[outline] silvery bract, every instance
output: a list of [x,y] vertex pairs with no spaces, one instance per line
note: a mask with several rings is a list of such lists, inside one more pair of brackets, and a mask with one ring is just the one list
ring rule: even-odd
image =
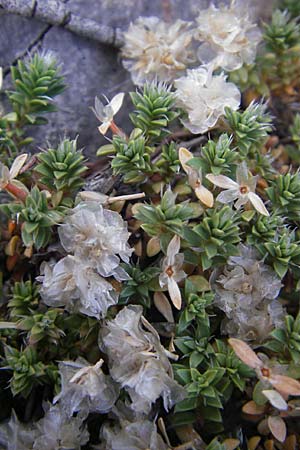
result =
[[158,335],[151,325],[142,316],[143,307],[139,306],[129,306],[123,308],[117,315],[114,320],[108,321],[101,331],[101,337],[103,349],[108,354],[110,369],[110,374],[114,380],[121,384],[128,392],[132,401],[131,408],[138,412],[143,412],[147,414],[150,410],[152,405],[159,397],[163,398],[164,406],[167,411],[170,408],[177,402],[183,399],[185,395],[185,391],[173,378],[172,368],[168,358],[168,353],[162,346]]
[[256,24],[253,24],[250,19],[244,3],[239,5],[232,2],[230,6],[223,6],[216,8],[213,4],[207,9],[202,11],[196,19],[198,26],[194,36],[201,41],[198,51],[198,58],[203,64],[212,63],[215,68],[220,67],[227,71],[231,71],[239,69],[244,64],[251,64],[255,61],[257,46],[261,39],[262,34]]
[[98,361],[95,365],[90,365],[84,358],[79,358],[75,361],[63,361],[59,363],[59,370],[61,378],[61,392],[54,398],[54,403],[59,401],[61,409],[70,417],[76,412],[80,412],[82,416],[86,416],[92,412],[97,413],[107,413],[113,406],[118,397],[119,391],[115,384],[111,380],[110,376],[104,374],[101,368],[103,360]]
[[128,244],[129,233],[126,224],[120,215],[116,212],[105,209],[97,202],[90,201],[81,203],[73,209],[71,214],[66,217],[65,223],[60,226],[58,230],[60,239],[63,246],[67,252],[72,253],[84,263],[97,270],[100,275],[104,277],[114,276],[118,280],[128,279],[127,273],[119,266],[120,259],[128,263],[132,251]]
[[44,262],[41,267],[41,276],[36,279],[42,283],[40,290],[41,297],[46,305],[57,307],[64,306],[68,312],[80,312],[84,314],[98,318],[105,316],[108,308],[117,303],[118,296],[112,285],[102,277],[92,268],[84,264],[76,257],[69,255],[55,263],[50,263]]
[[82,445],[85,445],[89,439],[89,434],[83,421],[83,417],[79,415],[75,417],[67,417],[58,404],[50,407],[43,418],[36,423],[37,432],[37,436],[34,441],[33,450],[39,450],[43,449],[52,450],[70,449],[75,450],[80,450]]
[[233,111],[239,108],[241,97],[240,91],[235,84],[226,81],[226,76],[223,74],[217,75],[213,75],[211,67],[202,66],[196,69],[187,70],[187,75],[176,80],[175,82],[177,102],[180,107],[187,113],[187,119],[182,120],[183,123],[193,134],[204,133],[215,126],[218,120],[225,113],[225,107],[230,107]]
[[127,422],[121,424],[121,426],[116,426],[112,428],[106,425],[101,429],[101,438],[105,441],[102,448],[106,450],[123,450],[127,449],[134,450],[167,450],[167,447],[161,437],[157,432],[156,424],[148,420],[141,420],[133,423]]
[[125,44],[122,50],[123,62],[124,67],[131,72],[133,82],[138,85],[156,80],[161,81],[172,81],[181,74],[194,60],[193,53],[191,50],[192,33],[189,26],[189,23],[179,20],[172,24],[164,22],[155,17],[146,17],[137,19],[135,23],[131,23],[128,31],[124,34]]
[[83,418],[79,414],[75,417],[67,417],[61,409],[59,405],[53,406],[46,405],[46,409],[45,416],[37,422],[29,424],[21,424],[13,410],[10,422],[0,424],[0,440],[1,448],[8,450],[60,450],[65,449],[80,450],[82,445],[85,445],[89,439],[89,434],[83,422]]
[[261,261],[257,259],[257,254],[253,248],[242,245],[240,245],[240,256],[230,257],[227,265],[222,272],[218,271],[214,271],[211,281],[212,287],[216,294],[215,305],[225,313],[227,318],[223,321],[222,328],[223,332],[235,337],[256,342],[262,342],[267,338],[270,331],[275,327],[283,326],[284,311],[280,303],[276,300],[282,285],[280,280],[272,269]]
[[0,442],[1,448],[8,450],[31,450],[36,437],[36,430],[34,425],[30,424],[24,424],[19,421],[14,411],[12,411],[11,417],[9,421],[5,423],[0,423]]

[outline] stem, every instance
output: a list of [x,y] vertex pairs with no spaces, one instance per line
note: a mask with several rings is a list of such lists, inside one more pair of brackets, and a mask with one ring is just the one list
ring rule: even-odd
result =
[[11,322],[0,322],[0,329],[19,329],[19,327],[17,323]]
[[9,182],[8,182],[6,186],[5,185],[5,190],[9,193],[23,202],[26,200],[28,193],[19,188],[15,185]]
[[118,127],[112,119],[111,125],[110,123],[110,128],[113,134],[115,134],[123,138],[126,138],[126,135],[123,130]]
[[145,193],[137,193],[135,194],[131,194],[119,196],[113,197],[109,197],[106,202],[108,204],[110,204],[118,201],[127,200],[131,200],[135,199],[144,198],[145,197]]
[[[194,441],[189,441],[173,448],[173,450],[188,450],[197,449],[195,448],[200,449],[200,447],[197,447],[194,445]],[[204,449],[204,445],[202,448]]]

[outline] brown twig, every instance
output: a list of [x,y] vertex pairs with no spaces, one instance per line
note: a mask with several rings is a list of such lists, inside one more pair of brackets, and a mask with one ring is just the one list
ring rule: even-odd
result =
[[207,136],[203,135],[196,137],[193,139],[186,141],[182,141],[178,144],[181,146],[185,147],[189,149],[196,146],[200,144],[206,143],[208,139]]
[[93,20],[76,15],[71,12],[64,3],[58,0],[0,0],[0,8],[5,12],[20,15],[24,17],[34,18],[55,26],[60,26],[76,34],[98,42],[102,44],[111,46],[119,49],[123,44],[122,33],[120,29],[115,29],[109,26],[101,24]]

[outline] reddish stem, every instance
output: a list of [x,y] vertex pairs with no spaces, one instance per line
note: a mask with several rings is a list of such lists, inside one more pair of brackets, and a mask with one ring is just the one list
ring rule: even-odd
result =
[[110,128],[113,134],[116,134],[121,137],[126,138],[126,134],[116,125],[114,121],[112,121],[110,125]]
[[25,202],[27,195],[27,193],[13,184],[9,182],[8,182],[6,186],[5,185],[5,190],[11,194],[15,197],[19,199],[23,202]]

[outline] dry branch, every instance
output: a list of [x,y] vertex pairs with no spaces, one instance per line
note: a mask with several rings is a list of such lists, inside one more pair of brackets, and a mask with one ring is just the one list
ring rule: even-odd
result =
[[93,20],[79,16],[71,12],[64,3],[58,0],[0,0],[0,11],[20,15],[24,17],[34,18],[55,26],[60,26],[76,34],[93,40],[102,44],[111,46],[119,49],[123,44],[122,33],[121,29],[115,29],[109,26],[101,24]]

